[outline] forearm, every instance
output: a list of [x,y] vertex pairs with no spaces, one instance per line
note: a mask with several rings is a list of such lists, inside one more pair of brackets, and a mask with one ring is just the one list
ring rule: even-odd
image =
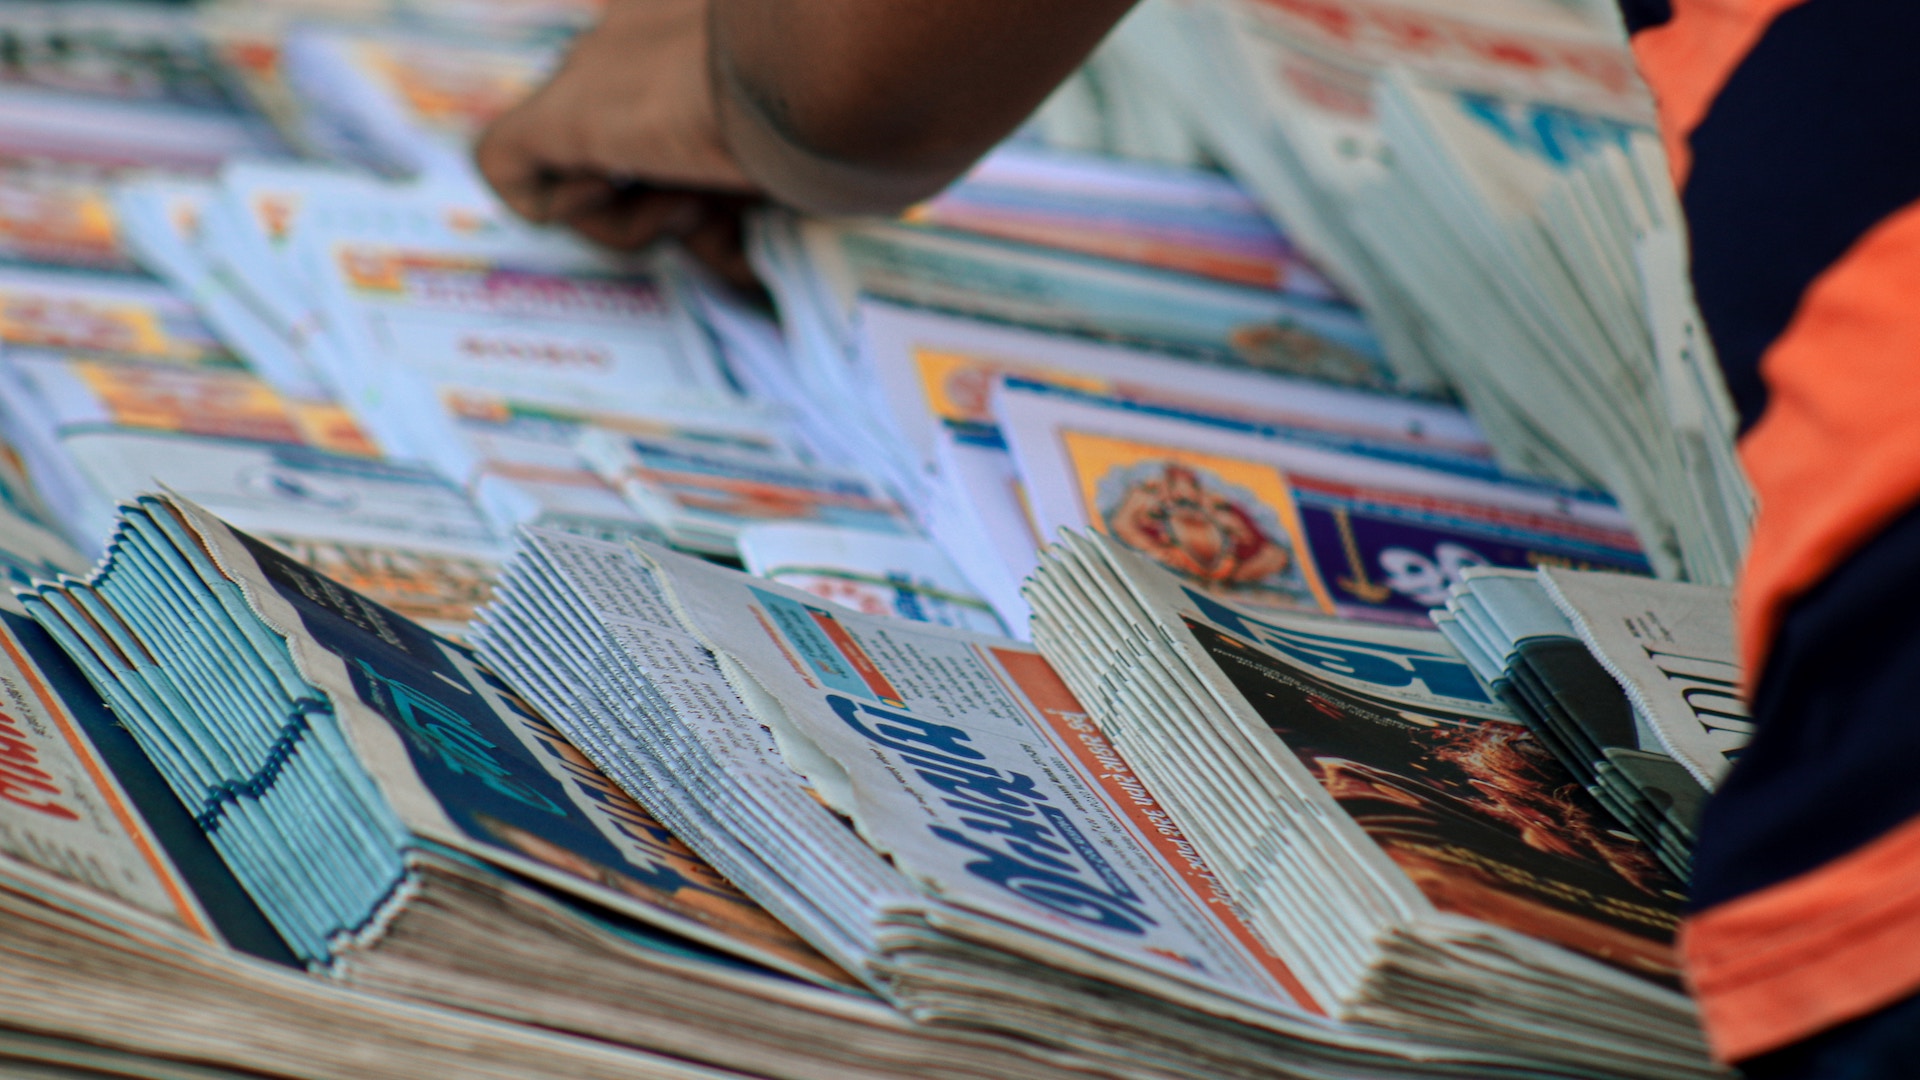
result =
[[1017,126],[1091,51],[1134,0],[1075,0],[1038,5],[1007,0],[923,0],[915,5],[877,0],[711,0],[712,77],[720,129],[729,150],[746,175],[777,201],[821,214],[894,212],[944,187]]
[[561,223],[611,247],[636,248],[665,235],[683,236],[732,217],[740,198],[764,195],[801,209],[833,214],[894,212],[938,191],[1019,124],[1080,63],[1134,0],[913,0],[610,0],[601,24],[581,37],[552,80],[493,124],[476,148],[476,164],[510,207],[535,221]]

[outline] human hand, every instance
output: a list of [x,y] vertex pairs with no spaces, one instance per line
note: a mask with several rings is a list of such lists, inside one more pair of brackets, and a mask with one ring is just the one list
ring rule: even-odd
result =
[[664,235],[699,241],[734,232],[739,209],[755,195],[754,186],[734,161],[719,131],[709,71],[706,0],[610,0],[601,24],[581,36],[550,83],[488,127],[475,150],[476,164],[510,208],[533,222],[566,224],[599,243],[622,249],[639,248]]

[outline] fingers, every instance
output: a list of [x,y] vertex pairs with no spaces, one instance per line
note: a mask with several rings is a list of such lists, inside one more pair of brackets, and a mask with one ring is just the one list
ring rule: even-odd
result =
[[505,203],[518,215],[536,223],[565,225],[604,247],[634,251],[664,237],[685,237],[703,231],[717,237],[716,224],[737,215],[740,197],[612,179],[599,171],[559,168],[520,136],[520,118],[509,116],[489,130],[476,149],[475,161]]
[[[609,4],[600,23],[577,39],[564,62],[545,86],[491,124],[476,146],[473,160],[484,178],[512,211],[534,222],[564,224],[605,245],[625,249],[642,247],[660,236],[683,236],[701,227],[707,190],[749,191],[754,186],[733,161],[718,128],[707,70],[707,0],[619,0]],[[624,176],[651,182],[644,188],[621,182]]]
[[742,219],[744,211],[757,203],[756,199],[694,191],[628,187],[603,202],[587,206],[569,216],[556,216],[553,220],[566,225],[592,241],[617,250],[637,250],[662,239],[679,239],[687,251],[729,284],[742,289],[758,289],[758,281],[744,253]]
[[637,250],[660,238],[681,235],[697,227],[703,214],[703,196],[693,192],[660,190],[649,188],[630,188],[625,190],[613,189],[615,193],[596,203],[583,206],[568,216],[554,218],[590,240],[617,250]]
[[567,226],[596,243],[619,250],[637,250],[663,238],[685,238],[700,258],[730,282],[749,283],[752,277],[741,251],[738,212],[753,199],[713,126],[705,68],[703,0],[682,0],[686,16],[659,26],[673,0],[621,0],[598,28],[584,35],[552,81],[490,125],[475,147],[474,163],[508,208],[530,221]]
[[743,211],[753,204],[751,200],[734,199],[710,203],[700,224],[681,239],[686,250],[728,284],[748,292],[760,292],[761,285],[745,253],[744,242]]
[[530,216],[533,221],[571,223],[577,219],[594,213],[618,200],[620,196],[618,187],[606,176],[589,173],[564,174],[556,172],[544,177],[545,183],[538,193],[538,216]]
[[521,104],[495,120],[484,132],[474,149],[474,161],[481,174],[510,209],[529,220],[544,222],[549,220],[554,183],[560,178],[552,155],[543,152],[537,138],[537,101],[529,101]]

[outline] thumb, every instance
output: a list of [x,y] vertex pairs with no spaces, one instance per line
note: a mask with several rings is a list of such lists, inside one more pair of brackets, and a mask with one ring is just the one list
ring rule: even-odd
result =
[[543,111],[537,95],[496,118],[482,134],[473,151],[473,160],[481,175],[508,207],[524,218],[540,223],[553,220],[557,186],[569,177],[569,172],[544,143],[539,115]]

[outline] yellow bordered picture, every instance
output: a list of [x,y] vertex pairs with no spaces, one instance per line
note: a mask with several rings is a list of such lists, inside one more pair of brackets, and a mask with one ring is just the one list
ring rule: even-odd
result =
[[1332,612],[1335,607],[1314,564],[1285,475],[1271,465],[1075,430],[1059,432],[1086,522],[1208,590],[1257,603]]

